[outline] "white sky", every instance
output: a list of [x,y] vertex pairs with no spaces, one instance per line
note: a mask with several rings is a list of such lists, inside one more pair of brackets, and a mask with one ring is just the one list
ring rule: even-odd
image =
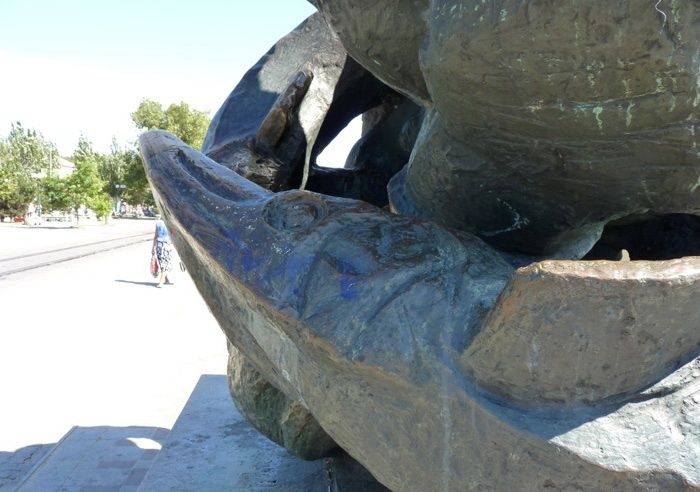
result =
[[56,143],[61,154],[66,156],[71,154],[81,134],[85,135],[100,152],[108,152],[113,135],[123,144],[135,140],[137,132],[130,117],[143,98],[153,99],[166,105],[183,100],[195,108],[208,111],[213,115],[233,87],[232,78],[241,78],[235,67],[224,73],[184,73],[180,70],[177,78],[167,73],[154,71],[144,78],[137,68],[122,67],[118,69],[74,60],[36,56],[19,56],[0,50],[0,65],[6,73],[21,73],[22,77],[0,77],[0,114],[2,118],[0,134],[6,135],[12,121],[21,121],[25,127],[38,129],[48,139]]
[[[12,122],[19,121],[26,127],[36,129],[56,145],[63,156],[71,155],[81,134],[87,137],[99,152],[108,152],[113,135],[122,146],[134,141],[138,133],[129,116],[144,98],[156,100],[165,106],[182,101],[213,115],[242,76],[273,44],[314,11],[306,0],[260,0],[253,2],[218,0],[200,0],[195,4],[188,2],[122,0],[118,2],[93,2],[85,0],[31,0],[0,0],[0,135],[6,135]],[[342,164],[349,148],[360,135],[360,125],[358,121],[319,158],[321,162]]]

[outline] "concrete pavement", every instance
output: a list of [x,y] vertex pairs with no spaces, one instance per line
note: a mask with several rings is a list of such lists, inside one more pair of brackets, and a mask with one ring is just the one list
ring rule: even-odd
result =
[[[50,230],[0,226],[0,464],[0,491],[41,492],[117,492],[253,490],[257,492],[386,491],[361,466],[344,454],[310,463],[293,457],[255,431],[235,409],[229,397],[225,377],[227,356],[224,336],[186,273],[172,272],[175,285],[157,289],[148,272],[151,244],[143,239],[124,247],[123,239],[151,233],[153,222],[126,221],[102,228]],[[2,261],[17,255],[31,262],[44,257],[41,250],[78,249],[87,242],[97,248],[116,244],[121,246],[69,261],[64,261],[3,276]]]
[[0,260],[12,257],[31,255],[41,252],[127,237],[142,234],[154,234],[154,221],[149,219],[112,219],[106,225],[101,222],[89,221],[84,221],[80,227],[73,227],[68,223],[48,223],[41,226],[27,226],[22,224],[6,223],[0,223]]
[[[148,272],[151,244],[144,242],[111,251],[0,278],[0,386],[2,390],[0,409],[0,487],[11,484],[45,449],[39,445],[58,442],[72,427],[145,427],[170,429],[201,374],[225,374],[226,353],[224,336],[187,275],[175,271],[176,285],[157,290]],[[0,227],[0,258],[23,253],[109,238],[153,228],[151,220],[133,224],[66,230],[37,230],[19,227]]]

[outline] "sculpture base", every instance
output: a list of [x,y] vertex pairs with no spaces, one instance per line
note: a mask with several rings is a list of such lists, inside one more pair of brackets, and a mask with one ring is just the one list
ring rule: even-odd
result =
[[157,458],[141,484],[139,490],[202,490],[320,492],[340,490],[349,491],[383,492],[387,490],[357,463],[345,454],[316,461],[305,461],[295,457],[260,434],[238,413],[231,400],[225,375],[202,375]]

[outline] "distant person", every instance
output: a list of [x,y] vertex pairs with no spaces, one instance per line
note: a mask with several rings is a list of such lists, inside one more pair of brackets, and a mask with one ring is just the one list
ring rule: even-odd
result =
[[157,288],[161,288],[163,284],[172,284],[167,274],[172,270],[172,256],[173,248],[170,236],[165,224],[161,219],[159,214],[156,217],[155,231],[152,248],[152,255],[155,255],[158,266],[158,279]]

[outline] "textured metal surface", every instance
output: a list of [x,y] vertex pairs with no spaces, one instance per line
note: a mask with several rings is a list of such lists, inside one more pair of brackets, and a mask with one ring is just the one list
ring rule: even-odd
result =
[[[466,354],[490,347],[488,316],[514,270],[495,250],[473,236],[457,234],[418,220],[388,214],[359,202],[296,191],[272,194],[159,131],[142,136],[141,145],[160,204],[179,250],[200,290],[230,340],[245,352],[268,381],[306,406],[330,436],[390,488],[397,490],[460,490],[466,488],[564,488],[572,486],[596,490],[684,490],[700,481],[695,464],[698,451],[696,360],[680,368],[649,393],[635,393],[617,401],[580,401],[576,392],[565,394],[558,406],[532,404],[531,410],[475,379],[462,366]],[[635,263],[628,263],[629,276],[643,281],[658,278],[664,285],[691,280],[698,260],[684,258],[674,265],[653,268],[666,273],[660,276]],[[591,347],[579,362],[594,366],[606,342],[583,331],[581,344]],[[625,441],[607,441],[601,452],[591,448],[591,436],[606,429],[624,430]],[[605,263],[555,262],[555,267],[592,277]],[[609,295],[587,298],[592,310],[616,312],[625,304]],[[677,404],[686,409],[677,427],[668,427],[658,413]],[[619,299],[635,300],[634,292],[624,283],[606,285]],[[640,383],[668,374],[668,363],[649,366]],[[501,365],[518,364],[517,343],[498,354]],[[549,376],[564,387],[571,384],[568,371],[556,371]],[[671,301],[657,309],[658,318],[668,317],[676,306]],[[527,296],[512,289],[502,294],[498,306],[511,305],[508,295]],[[514,338],[526,327],[538,328],[536,317],[533,324],[513,325]],[[562,365],[571,364],[566,350],[552,360]],[[565,300],[567,293],[553,284],[555,294]],[[601,383],[615,385],[613,374]]]
[[[700,299],[700,260],[695,255],[700,200],[700,155],[696,150],[700,33],[696,3],[626,0],[618,2],[520,2],[316,0],[320,12],[279,43],[240,83],[213,122],[203,156],[162,131],[142,135],[141,146],[148,174],[179,251],[230,342],[240,350],[266,383],[307,410],[327,434],[392,490],[684,490],[700,488],[700,372],[697,304]],[[312,159],[352,116],[364,112],[363,136],[342,171],[320,173]],[[393,215],[357,199],[384,205],[383,184],[393,174],[388,190]],[[565,261],[561,259],[631,257],[633,261]],[[328,194],[294,190],[297,182]],[[648,240],[657,233],[668,233],[663,240]]]

